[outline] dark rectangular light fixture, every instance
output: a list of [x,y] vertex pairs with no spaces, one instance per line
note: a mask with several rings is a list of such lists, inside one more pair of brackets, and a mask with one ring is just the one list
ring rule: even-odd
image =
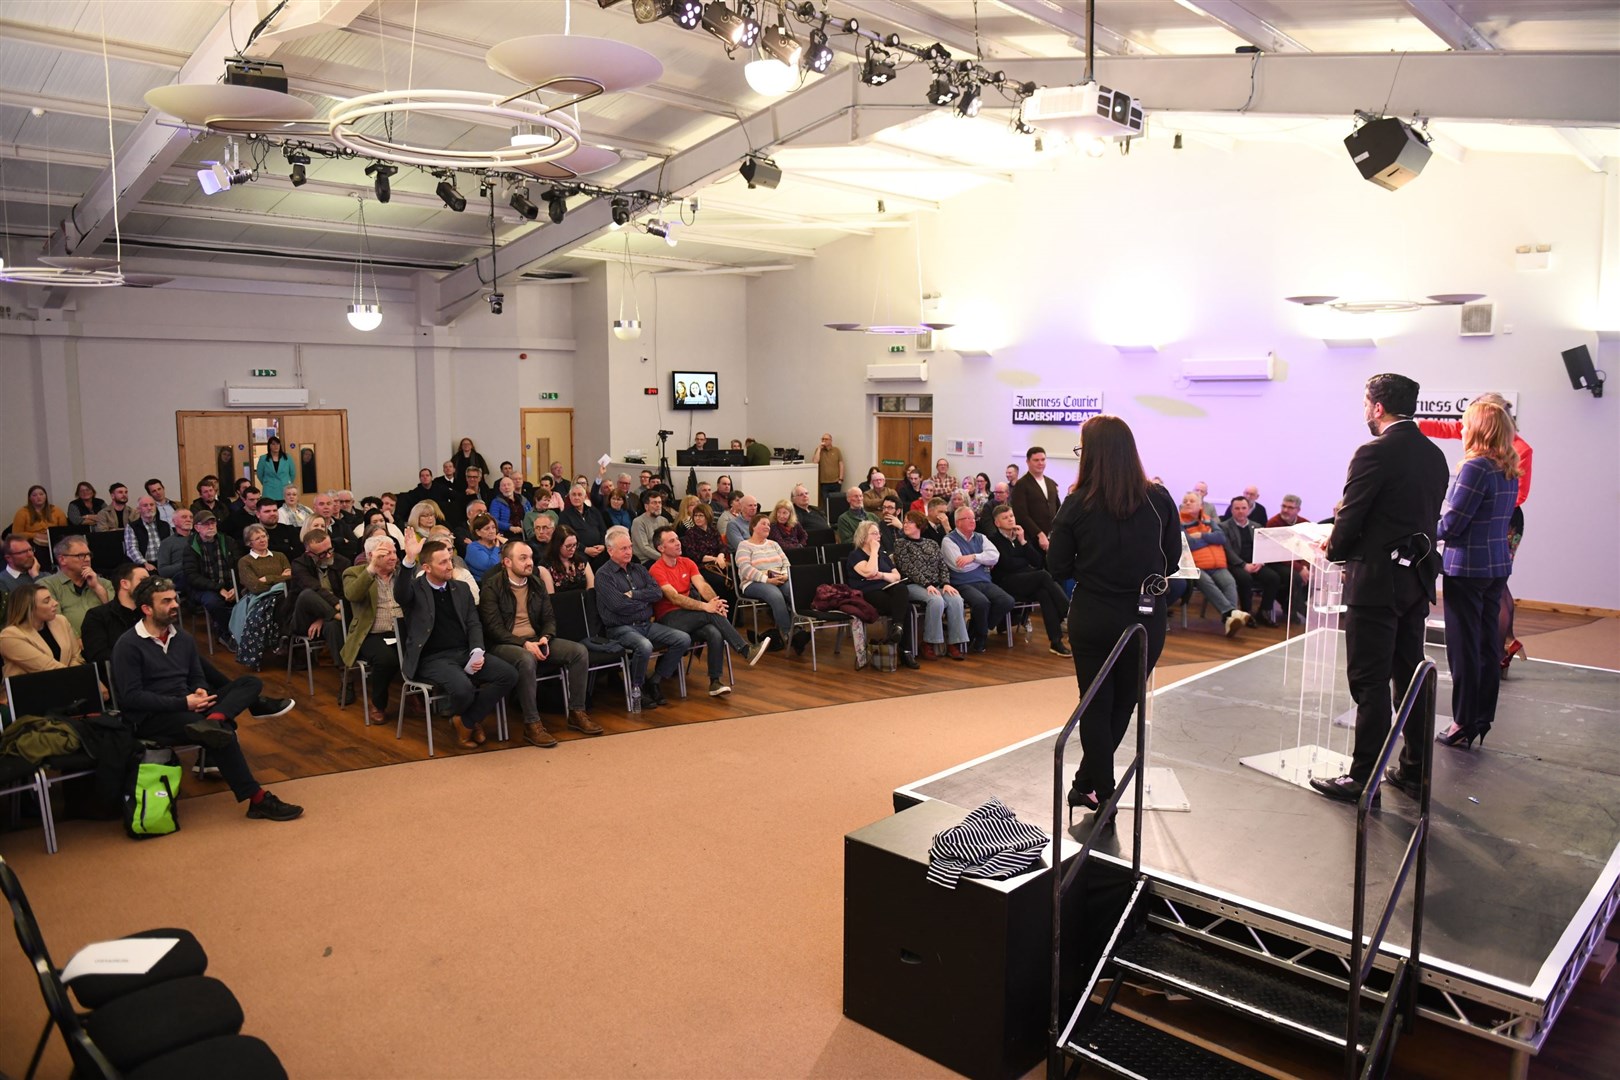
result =
[[746,182],[749,189],[760,187],[768,189],[776,189],[782,176],[782,171],[776,164],[768,159],[751,156],[744,160],[739,169],[740,174]]

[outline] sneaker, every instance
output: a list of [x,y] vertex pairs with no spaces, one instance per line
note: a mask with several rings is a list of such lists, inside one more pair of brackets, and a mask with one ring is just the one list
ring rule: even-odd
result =
[[246,815],[249,818],[282,821],[292,820],[302,815],[304,808],[283,801],[273,793],[265,791],[261,800],[256,803],[250,802]]
[[235,735],[233,731],[214,720],[201,719],[187,724],[184,729],[186,735],[197,744],[210,749],[224,749],[235,743]]
[[755,666],[768,650],[772,640],[771,636],[767,634],[759,638],[749,649],[746,655],[748,666]]
[[222,779],[221,771],[217,765],[208,764],[205,762],[198,771],[197,775],[203,779],[218,780]]
[[643,709],[656,708],[666,703],[658,683],[655,679],[648,678],[642,683],[641,701]]
[[281,716],[291,711],[296,704],[294,699],[284,698],[279,699],[260,697],[249,707],[249,713],[255,718],[263,719]]
[[1072,651],[1061,641],[1054,641],[1049,646],[1049,652],[1060,657],[1072,657]]
[[1224,634],[1229,637],[1234,637],[1245,625],[1243,615],[1234,609],[1226,614],[1224,624]]
[[717,697],[731,693],[732,688],[724,683],[719,679],[710,679],[708,693],[712,697]]
[[587,735],[600,735],[604,733],[604,729],[593,720],[585,710],[575,709],[570,711],[567,723],[568,727]]

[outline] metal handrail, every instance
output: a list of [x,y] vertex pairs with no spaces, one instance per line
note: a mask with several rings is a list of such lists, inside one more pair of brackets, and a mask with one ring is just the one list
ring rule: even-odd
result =
[[[1419,664],[1408,687],[1375,766],[1357,804],[1355,873],[1350,950],[1350,976],[1346,1039],[1345,1074],[1348,1080],[1371,1074],[1389,1031],[1389,1021],[1404,994],[1405,1021],[1408,1027],[1416,1022],[1418,988],[1421,984],[1421,938],[1426,882],[1426,857],[1431,808],[1434,732],[1438,675],[1435,663],[1426,659]],[[1367,913],[1365,898],[1368,842],[1367,817],[1383,779],[1383,774],[1415,708],[1419,710],[1420,788],[1418,820],[1381,908],[1375,932],[1362,944]],[[1398,969],[1386,997],[1383,1015],[1365,1054],[1365,1067],[1357,1067],[1362,990],[1376,963],[1379,950],[1408,875],[1416,867],[1409,957]]]
[[[1054,749],[1054,780],[1051,836],[1053,844],[1051,936],[1051,999],[1049,1021],[1048,1077],[1054,1079],[1062,1074],[1060,1040],[1061,919],[1062,899],[1091,853],[1098,836],[1113,819],[1128,783],[1134,782],[1136,811],[1133,821],[1132,878],[1141,879],[1141,823],[1145,799],[1145,763],[1146,693],[1149,647],[1146,627],[1134,622],[1124,630],[1058,736]],[[1064,751],[1078,724],[1132,639],[1138,644],[1138,675],[1136,721],[1136,755],[1109,799],[1094,814],[1094,824],[1082,849],[1065,872],[1062,864],[1061,837],[1064,831]],[[1080,1000],[1084,1002],[1096,980],[1095,972],[1090,986],[1085,989]]]

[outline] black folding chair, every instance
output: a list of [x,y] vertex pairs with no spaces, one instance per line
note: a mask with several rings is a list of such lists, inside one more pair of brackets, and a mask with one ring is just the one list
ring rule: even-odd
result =
[[791,625],[795,631],[807,633],[813,671],[818,670],[818,658],[816,642],[817,631],[835,630],[834,655],[840,652],[844,632],[848,630],[853,617],[841,612],[825,612],[814,610],[813,603],[817,588],[821,585],[838,584],[840,567],[834,564],[812,564],[803,566],[791,567],[789,572],[792,609]]
[[[600,622],[596,611],[594,590],[564,590],[552,594],[551,598],[556,617],[558,637],[582,644],[594,636],[600,637]],[[618,652],[587,647],[588,655],[587,678],[593,680],[597,671],[616,670],[623,681],[627,712],[630,706],[630,691],[628,653],[620,646],[616,646]]]
[[805,548],[783,549],[790,566],[811,565],[822,562],[820,550],[813,547],[803,547]]
[[[5,677],[7,699],[13,718],[59,712],[71,715],[105,711],[97,665],[85,664],[74,667]],[[58,850],[54,818],[50,802],[50,786],[93,773],[94,759],[81,752],[49,760],[36,770],[41,816],[47,852],[53,854]],[[20,792],[27,787],[8,788]]]
[[124,535],[122,530],[113,531],[91,532],[84,535],[90,551],[92,568],[99,573],[111,573],[129,560],[124,548]]
[[837,534],[834,528],[807,530],[807,546],[811,548],[819,548],[837,543]]
[[833,543],[822,548],[823,561],[829,564],[842,566],[843,562],[854,551],[854,545],[850,543]]
[[137,1080],[204,1080],[224,1076],[249,1080],[284,1080],[287,1074],[272,1051],[261,1040],[239,1034],[243,1019],[240,1005],[225,984],[202,974],[208,961],[196,939],[184,930],[155,930],[129,936],[177,938],[176,944],[143,975],[89,975],[74,981],[74,995],[91,1011],[81,1015],[72,1005],[61,972],[52,964],[43,936],[17,876],[0,858],[0,889],[10,908],[18,941],[37,976],[48,1018],[25,1077],[33,1078],[53,1026],[61,1033],[77,1077]]

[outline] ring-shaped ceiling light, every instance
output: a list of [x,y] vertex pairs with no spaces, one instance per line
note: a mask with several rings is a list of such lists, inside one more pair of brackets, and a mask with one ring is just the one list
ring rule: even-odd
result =
[[13,283],[49,287],[101,287],[122,286],[125,282],[124,276],[117,269],[81,270],[48,266],[18,266],[0,270],[0,280]]
[[[486,170],[520,169],[566,158],[580,148],[579,132],[571,117],[531,101],[520,99],[504,100],[497,95],[475,91],[420,89],[381,92],[361,95],[334,104],[328,116],[330,137],[344,146],[362,155],[423,167]],[[525,125],[536,129],[543,140],[484,150],[457,150],[417,145],[359,131],[357,124],[368,117],[414,113],[478,114],[498,118],[514,126]]]
[[555,109],[580,102],[603,93],[613,93],[650,84],[663,74],[663,65],[652,53],[616,40],[595,37],[551,34],[526,36],[499,43],[486,53],[486,63],[492,70],[525,86],[514,98],[539,90],[565,95],[564,100],[551,102],[548,108]]
[[187,123],[229,133],[326,134],[326,126],[311,122],[316,110],[313,104],[292,95],[260,87],[212,83],[208,84],[176,84],[154,88],[143,95],[147,105]]

